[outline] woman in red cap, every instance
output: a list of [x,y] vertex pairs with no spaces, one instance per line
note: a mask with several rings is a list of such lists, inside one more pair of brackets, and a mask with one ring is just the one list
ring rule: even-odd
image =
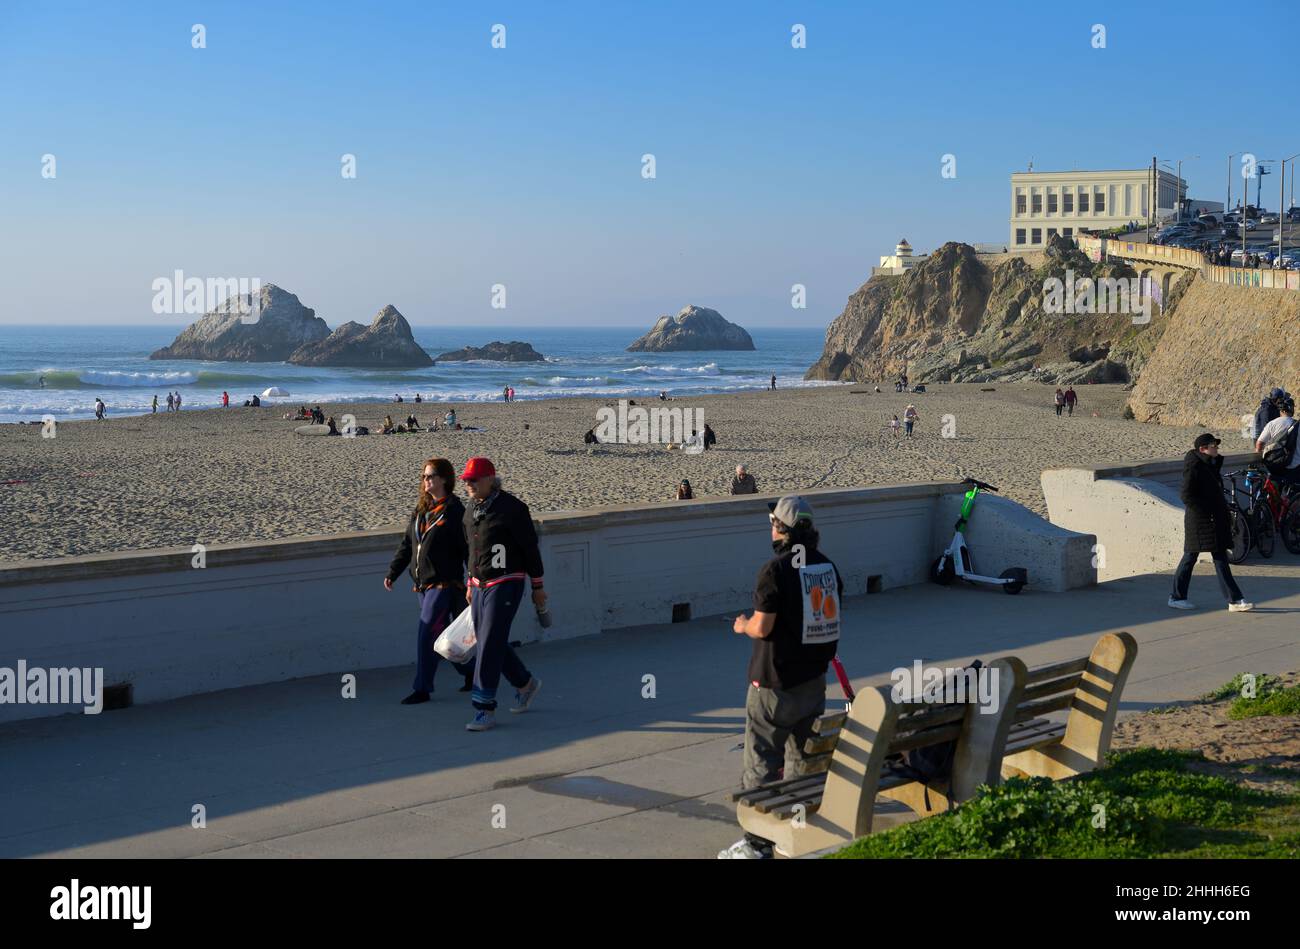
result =
[[[464,506],[454,493],[455,473],[450,461],[432,457],[423,464],[419,499],[384,581],[385,588],[391,590],[396,579],[408,565],[420,603],[420,616],[417,634],[417,667],[411,694],[402,700],[402,705],[427,702],[434,687],[434,679],[441,657],[433,648],[436,638],[465,607],[463,598],[465,567],[468,550],[463,529]],[[473,668],[468,664],[455,666],[468,680]]]
[[485,731],[495,726],[496,692],[502,675],[516,690],[516,705],[510,709],[516,714],[527,711],[542,683],[528,671],[509,644],[509,631],[527,586],[531,586],[533,603],[539,611],[544,610],[547,596],[543,588],[543,568],[535,528],[527,505],[502,489],[492,461],[485,457],[470,457],[460,478],[467,483],[472,502],[464,514],[464,531],[468,544],[469,586],[467,593],[478,642],[472,696],[475,718],[466,726],[469,731]]

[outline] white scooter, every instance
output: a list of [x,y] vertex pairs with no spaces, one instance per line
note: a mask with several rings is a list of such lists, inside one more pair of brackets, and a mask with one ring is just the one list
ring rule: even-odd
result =
[[976,574],[973,569],[970,550],[963,535],[976,499],[981,490],[998,491],[995,486],[967,477],[962,483],[970,486],[964,497],[959,519],[956,523],[954,536],[949,546],[931,567],[931,578],[935,583],[947,586],[958,578],[974,583],[981,583],[1002,588],[1004,592],[1011,595],[1018,594],[1028,582],[1027,571],[1024,567],[1010,567],[997,578]]

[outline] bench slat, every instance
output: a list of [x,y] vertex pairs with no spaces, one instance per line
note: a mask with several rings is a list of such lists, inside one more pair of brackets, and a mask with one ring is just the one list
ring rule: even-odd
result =
[[1054,723],[1043,729],[1025,733],[1008,740],[1005,752],[1008,756],[1016,753],[1056,742],[1063,737],[1066,726],[1062,723]]
[[1082,673],[1087,667],[1090,658],[1085,656],[1079,658],[1040,666],[1028,670],[1026,681],[1027,687],[1050,679],[1069,674]]
[[959,722],[949,725],[925,731],[918,731],[904,737],[895,739],[890,745],[889,749],[890,753],[907,751],[958,739],[961,734],[962,727]]
[[758,801],[751,806],[760,813],[766,813],[799,803],[805,803],[813,797],[820,799],[824,791],[825,782],[824,778],[815,784],[804,787],[779,796]]
[[811,773],[747,789],[740,789],[730,792],[729,799],[734,802],[742,802],[749,803],[767,797],[779,795],[799,785],[817,781],[824,780],[824,775],[819,773]]
[[807,739],[802,747],[805,754],[816,754],[832,752],[837,744],[839,737],[839,731],[831,734]]
[[895,733],[899,735],[939,725],[960,721],[965,717],[968,706],[964,704],[959,705],[923,706],[927,710],[907,715],[900,715],[897,722]]
[[1082,673],[1076,673],[1064,677],[1048,680],[1026,688],[1022,696],[1022,702],[1026,702],[1067,691],[1072,691],[1078,686],[1082,679]]
[[1047,713],[1071,708],[1076,694],[1072,691],[1052,698],[1026,703],[1022,703],[1017,709],[1015,721],[1020,722]]
[[818,734],[827,734],[842,727],[848,716],[848,712],[837,712],[823,715],[816,720],[813,725],[813,731]]

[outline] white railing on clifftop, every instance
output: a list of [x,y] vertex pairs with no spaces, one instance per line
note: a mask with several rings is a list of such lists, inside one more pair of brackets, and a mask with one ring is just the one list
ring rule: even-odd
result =
[[1235,286],[1300,291],[1300,271],[1265,268],[1253,269],[1208,264],[1201,253],[1191,249],[1082,235],[1075,238],[1076,245],[1096,263],[1106,259],[1119,259],[1180,267],[1197,270],[1210,282]]

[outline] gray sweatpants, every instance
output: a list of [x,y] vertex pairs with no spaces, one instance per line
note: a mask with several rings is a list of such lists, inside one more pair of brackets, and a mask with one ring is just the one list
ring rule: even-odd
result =
[[825,710],[826,681],[824,675],[787,690],[776,690],[750,685],[746,702],[746,722],[742,787],[747,789],[777,780],[780,769],[785,766],[784,778],[799,777],[803,772],[804,755],[803,746],[806,739],[814,736],[813,723]]

